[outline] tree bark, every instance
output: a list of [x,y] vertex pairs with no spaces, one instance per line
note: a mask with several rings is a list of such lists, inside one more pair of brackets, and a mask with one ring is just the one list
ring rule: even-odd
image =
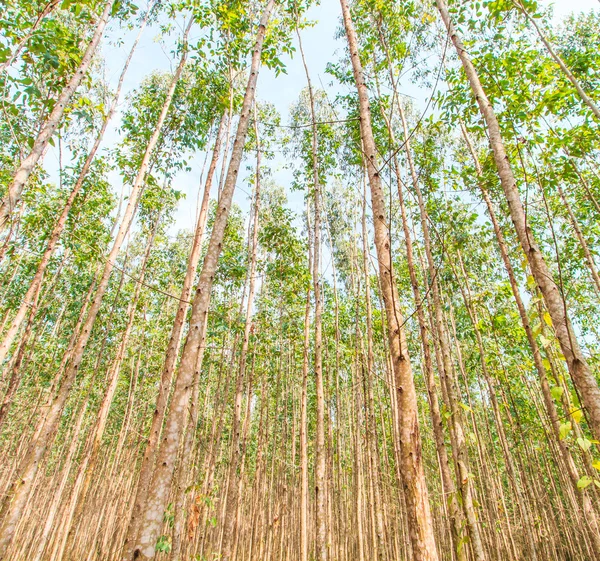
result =
[[357,37],[353,25],[347,0],[340,0],[356,85],[359,97],[360,127],[371,191],[371,204],[373,212],[374,230],[382,293],[385,305],[389,343],[397,392],[401,471],[405,494],[409,531],[414,561],[437,561],[438,557],[433,530],[433,525],[423,467],[421,440],[418,418],[416,394],[401,313],[399,307],[399,298],[393,274],[390,237],[386,219],[386,207],[377,160],[377,151],[372,130],[368,94],[359,56]]
[[269,0],[262,15],[253,52],[251,67],[231,157],[214,224],[192,308],[190,327],[184,348],[172,398],[170,409],[157,458],[156,467],[148,494],[140,527],[140,533],[133,555],[133,559],[152,559],[155,554],[155,546],[162,524],[164,512],[172,482],[176,452],[181,437],[183,418],[191,389],[191,384],[195,368],[200,368],[197,359],[204,341],[206,328],[205,320],[209,310],[211,289],[216,271],[239,169],[241,163],[253,99],[259,71],[262,48],[266,32],[266,27],[274,5],[274,0]]
[[212,184],[221,149],[222,139],[226,121],[226,113],[223,113],[215,139],[212,158],[206,178],[202,200],[196,224],[193,244],[190,253],[186,273],[181,291],[179,304],[168,344],[149,434],[141,464],[133,507],[127,530],[122,558],[131,559],[137,537],[142,510],[145,503],[156,456],[156,450],[164,420],[167,401],[180,348],[185,318],[187,313],[194,280],[201,252]]

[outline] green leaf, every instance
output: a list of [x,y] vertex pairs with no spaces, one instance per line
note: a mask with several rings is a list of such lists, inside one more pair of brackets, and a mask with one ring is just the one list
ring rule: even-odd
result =
[[168,553],[171,551],[171,544],[168,537],[163,535],[158,538],[155,548],[157,552],[161,552]]
[[585,451],[587,451],[591,448],[592,444],[587,438],[578,437],[577,440],[578,445]]
[[564,392],[564,388],[561,386],[554,386],[551,390],[551,394],[554,399],[558,401],[562,396]]
[[567,422],[560,425],[559,430],[560,437],[561,439],[565,439],[567,435],[568,435],[572,428],[572,426],[571,422]]
[[593,482],[592,478],[586,475],[585,475],[581,477],[577,483],[577,487],[582,490],[586,488]]

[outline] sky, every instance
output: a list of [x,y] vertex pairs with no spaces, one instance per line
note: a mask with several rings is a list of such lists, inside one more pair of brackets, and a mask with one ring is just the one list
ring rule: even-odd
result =
[[[325,70],[328,62],[338,60],[343,54],[343,40],[334,38],[336,30],[341,24],[339,0],[321,0],[321,4],[311,8],[307,14],[309,20],[316,22],[314,26],[302,31],[302,42],[313,85],[326,90],[332,100],[342,87],[334,83]],[[289,108],[297,99],[300,92],[306,85],[306,77],[300,56],[297,52],[294,57],[283,56],[287,72],[276,77],[274,72],[263,66],[258,77],[257,97],[259,101],[272,103],[280,114],[282,124],[289,122]],[[154,70],[163,71],[173,70],[175,65],[170,46],[165,46],[159,39],[159,30],[154,27],[145,30],[126,76],[121,97],[120,108],[124,107],[126,95],[139,85],[144,78]],[[194,222],[197,198],[204,153],[189,161],[193,171],[178,173],[172,186],[185,194],[176,212],[174,223],[169,233],[174,236],[179,229],[192,229]],[[110,83],[115,86],[137,31],[109,30],[103,48],[103,53],[106,63],[105,74]],[[292,193],[286,188],[290,183],[292,175],[282,155],[278,153],[270,165],[274,180],[287,189],[289,206],[299,213],[303,210],[302,194]],[[552,2],[541,0],[541,4],[554,6],[555,19],[559,20],[573,12],[587,11],[600,8],[598,0],[556,0]],[[246,210],[249,206],[248,187],[245,181],[248,174],[243,164],[234,201]],[[104,147],[114,146],[119,140],[119,114],[117,114],[105,138]],[[52,177],[57,176],[58,158],[56,150],[49,150],[45,164]],[[171,35],[171,46],[183,29],[183,17],[173,23],[180,32]],[[121,188],[120,176],[115,172],[110,178],[119,193]],[[407,90],[419,97],[423,105],[430,92]],[[144,5],[146,0],[140,0],[140,5]],[[294,46],[298,42],[294,36]]]

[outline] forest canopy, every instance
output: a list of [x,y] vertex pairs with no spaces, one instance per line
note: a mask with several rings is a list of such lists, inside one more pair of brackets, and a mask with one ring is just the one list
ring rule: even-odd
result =
[[108,560],[237,561],[534,561],[600,560],[600,6],[580,0],[565,8],[531,0],[24,0],[3,0],[0,17],[0,561]]

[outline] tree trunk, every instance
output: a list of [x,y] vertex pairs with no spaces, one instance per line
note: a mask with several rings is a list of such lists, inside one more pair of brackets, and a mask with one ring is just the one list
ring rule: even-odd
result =
[[401,472],[404,486],[409,530],[414,561],[437,561],[438,557],[433,530],[433,525],[423,467],[420,431],[418,422],[416,393],[399,304],[399,298],[393,275],[390,238],[386,218],[386,208],[376,156],[377,151],[372,130],[368,95],[358,51],[358,43],[347,0],[340,0],[359,99],[360,127],[370,185],[376,249],[379,264],[381,288],[385,306],[390,350],[393,366],[398,403]]
[[140,524],[140,534],[133,555],[133,559],[152,559],[155,554],[155,546],[162,524],[163,516],[172,482],[176,452],[181,437],[183,418],[190,393],[194,369],[202,367],[197,360],[205,335],[206,318],[209,308],[211,291],[221,249],[230,208],[244,148],[251,108],[254,97],[266,27],[275,1],[269,0],[261,18],[253,52],[251,69],[240,115],[235,141],[229,166],[214,224],[193,304],[189,331],[184,347],[171,404],[164,431],[154,473]]
[[314,212],[312,270],[313,290],[315,299],[314,318],[314,364],[316,391],[316,434],[315,457],[316,541],[315,547],[316,555],[316,561],[327,561],[329,557],[329,546],[327,538],[326,477],[325,418],[325,401],[322,358],[322,310],[323,306],[320,277],[321,249],[321,199],[319,175],[318,148],[318,135],[315,110],[314,94],[303,50],[300,35],[298,31],[299,46],[305,71],[309,96],[312,135],[311,140],[311,153],[313,177],[313,196]]
[[192,287],[201,253],[212,183],[218,161],[227,114],[223,113],[217,133],[211,161],[205,182],[203,196],[196,224],[193,244],[190,253],[186,273],[181,291],[179,304],[170,337],[162,372],[148,439],[145,447],[141,465],[133,508],[129,522],[122,557],[127,560],[132,557],[143,507],[145,503],[156,456],[156,450],[164,420],[167,401],[180,348],[186,314],[188,310]]
[[225,508],[225,519],[221,552],[221,560],[228,561],[232,558],[232,548],[239,529],[237,525],[237,512],[240,499],[238,492],[243,473],[238,473],[240,463],[242,440],[241,428],[244,382],[248,349],[252,325],[252,311],[254,303],[259,226],[260,198],[260,184],[261,148],[258,127],[258,116],[255,103],[254,110],[254,125],[256,136],[256,170],[253,217],[250,264],[248,275],[249,281],[244,330],[237,377],[233,419],[232,423],[231,454],[228,469],[228,485]]

